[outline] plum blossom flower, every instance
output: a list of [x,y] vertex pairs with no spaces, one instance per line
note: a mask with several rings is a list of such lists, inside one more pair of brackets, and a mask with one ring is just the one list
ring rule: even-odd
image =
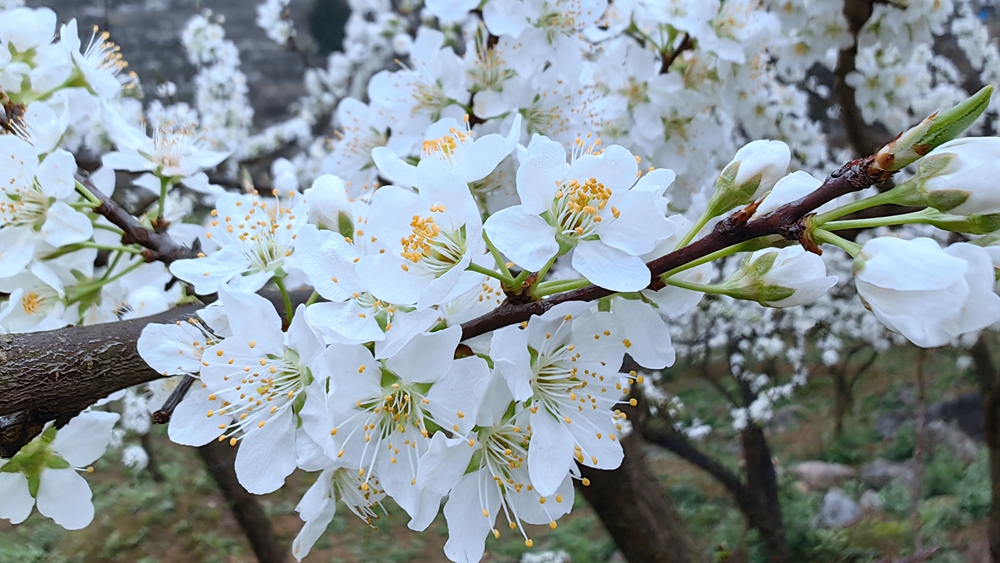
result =
[[40,513],[52,519],[62,527],[72,530],[84,528],[92,521],[94,514],[90,486],[77,472],[88,470],[88,466],[102,456],[110,441],[112,429],[119,418],[119,414],[88,410],[76,416],[60,430],[51,425],[8,460],[0,459],[0,517],[15,524],[23,522],[36,504]]
[[523,268],[537,272],[557,256],[573,249],[572,267],[593,283],[614,291],[638,291],[650,283],[649,270],[639,256],[652,250],[657,242],[673,234],[672,226],[665,218],[666,199],[661,195],[674,179],[673,172],[662,169],[654,170],[639,178],[637,159],[624,147],[613,145],[602,151],[584,150],[580,139],[568,165],[562,144],[535,135],[527,149],[527,158],[517,171],[517,190],[522,203],[497,212],[488,219],[484,227],[490,239],[502,253]]
[[532,484],[527,467],[531,436],[530,425],[530,410],[517,403],[509,413],[512,397],[502,376],[494,375],[476,421],[475,438],[470,441],[463,437],[448,438],[440,433],[435,435],[421,461],[418,485],[442,495],[450,494],[443,510],[450,534],[443,551],[450,560],[460,563],[476,563],[482,558],[486,536],[491,533],[497,538],[501,534],[494,524],[500,514],[504,514],[511,528],[519,530],[528,546],[532,545],[523,524],[546,524],[555,529],[557,519],[572,509],[574,492],[569,472],[553,493],[543,496]]
[[206,237],[220,246],[219,250],[205,257],[177,260],[171,264],[170,271],[179,278],[193,284],[196,292],[203,295],[217,292],[222,284],[227,283],[235,290],[255,291],[261,288],[275,275],[280,275],[285,259],[293,254],[294,240],[300,227],[306,223],[307,213],[305,202],[296,192],[289,192],[284,202],[276,191],[274,200],[262,200],[255,195],[242,195],[227,193],[221,196],[211,214],[212,218]]
[[93,29],[91,38],[86,48],[82,49],[77,23],[74,19],[60,27],[59,41],[39,48],[36,72],[32,73],[33,87],[44,91],[61,87],[67,82],[77,86],[84,86],[103,100],[109,100],[117,95],[124,88],[133,89],[138,82],[137,74],[127,70],[128,64],[123,58],[117,45],[110,40],[110,34],[106,31],[100,33],[96,25]]
[[741,299],[754,300],[766,306],[780,308],[798,306],[813,302],[827,292],[839,279],[835,276],[827,276],[825,263],[820,256],[807,251],[798,244],[780,249],[772,248],[756,251],[745,258],[739,270],[720,286],[725,294]]
[[200,173],[204,170],[214,168],[230,155],[231,151],[213,150],[209,141],[196,125],[165,122],[154,127],[151,138],[143,131],[128,124],[118,113],[105,106],[103,113],[108,131],[118,150],[105,154],[102,159],[104,166],[118,170],[153,172],[162,181],[173,183],[179,182],[197,191],[205,193],[217,193],[209,187],[206,176]]
[[269,300],[252,293],[231,291],[223,286],[219,292],[233,335],[205,349],[199,376],[215,408],[207,412],[207,416],[217,421],[221,440],[228,437],[232,446],[241,443],[234,463],[239,482],[251,493],[262,494],[276,490],[296,467],[295,434],[297,425],[295,411],[301,407],[307,387],[317,379],[311,367],[323,350],[322,342],[305,321],[304,306],[300,306],[286,332],[282,332],[282,322]]
[[299,561],[306,557],[317,540],[326,530],[336,513],[336,503],[339,498],[352,512],[372,527],[379,516],[374,510],[385,496],[385,491],[380,489],[377,478],[366,480],[355,471],[342,467],[330,467],[322,471],[315,482],[307,491],[296,507],[300,517],[305,523],[293,543],[292,549],[294,557]]
[[942,144],[918,162],[916,175],[912,180],[931,206],[955,215],[989,214],[1000,212],[1000,193],[994,180],[1000,172],[997,162],[1000,158],[1000,137],[977,137],[958,139]]
[[548,496],[558,489],[573,466],[573,462],[601,469],[614,469],[620,465],[623,454],[618,438],[618,414],[611,410],[628,388],[628,379],[617,372],[629,343],[619,319],[610,313],[590,311],[587,303],[567,302],[554,307],[541,316],[532,318],[525,329],[515,325],[495,331],[490,352],[496,369],[505,379],[515,400],[523,402],[529,409],[532,434],[528,452],[528,474],[539,494]]
[[377,110],[378,123],[391,126],[395,137],[402,141],[399,153],[405,153],[419,140],[428,126],[442,117],[460,118],[463,112],[455,102],[468,96],[465,72],[454,72],[462,67],[462,61],[450,47],[444,46],[444,34],[437,30],[421,27],[410,51],[410,59],[414,68],[393,72],[383,71],[373,76],[367,88],[372,108]]
[[395,134],[388,136],[389,123],[382,123],[377,110],[354,98],[345,98],[338,104],[336,113],[339,126],[336,133],[337,139],[332,152],[322,162],[322,172],[335,174],[344,179],[346,187],[351,198],[370,198],[377,185],[377,172],[373,159],[373,149],[383,146],[397,154],[409,153],[414,141]]
[[[163,376],[191,375],[199,380],[189,390],[175,408],[168,426],[168,436],[174,443],[197,447],[202,446],[219,437],[225,430],[218,427],[218,421],[204,414],[215,406],[209,398],[211,392],[199,379],[205,349],[219,342],[221,338],[200,320],[193,318],[170,325],[151,323],[145,326],[137,342],[137,348],[140,355],[147,364]],[[180,379],[173,377],[163,381]],[[176,385],[176,381],[165,385]]]
[[474,427],[479,403],[489,378],[489,369],[485,361],[479,357],[453,358],[462,330],[457,326],[440,331],[417,335],[391,357],[378,361],[365,346],[330,345],[319,359],[318,369],[329,377],[331,391],[327,401],[336,425],[321,446],[329,457],[352,468],[367,479],[377,475],[383,488],[411,516],[410,529],[423,530],[438,512],[440,496],[416,487],[420,457],[428,447],[434,427],[446,429],[456,435],[465,435]]
[[[305,312],[311,325],[331,343],[352,344],[375,342],[375,356],[381,358],[390,356],[416,334],[429,329],[439,318],[437,312],[432,309],[417,311],[412,307],[380,300],[370,293],[357,275],[356,264],[361,255],[357,247],[340,234],[306,225],[300,231],[296,243],[295,265],[303,271],[316,291],[327,301],[310,305]],[[365,238],[362,232],[358,239]]]
[[386,252],[373,253],[361,258],[357,265],[357,275],[364,287],[380,300],[403,305],[415,305],[420,310],[445,302],[481,283],[483,276],[465,271],[471,262],[485,253],[480,212],[465,182],[445,163],[436,159],[424,159],[418,166],[416,183],[419,193],[393,186],[380,187],[373,198],[370,215],[362,236],[369,237],[385,245]]
[[863,302],[887,328],[902,334],[913,343],[924,348],[943,346],[963,334],[983,329],[1000,319],[1000,297],[994,293],[994,273],[993,264],[986,249],[966,243],[956,243],[942,250],[934,240],[927,238],[905,240],[892,237],[878,237],[866,242],[856,262],[855,281],[859,295]]
[[84,241],[90,238],[93,232],[93,225],[88,216],[70,206],[79,198],[75,190],[76,163],[72,155],[60,148],[40,160],[35,148],[28,142],[15,135],[2,135],[0,139],[0,158],[9,163],[0,168],[0,235],[5,243],[0,253],[0,265],[7,277],[23,270],[34,255],[35,239],[40,239],[53,247],[57,247]]
[[[521,117],[518,113],[514,119],[506,137],[495,133],[476,138],[469,126],[469,119],[467,114],[462,123],[453,118],[445,118],[431,125],[427,130],[421,150],[421,159],[438,159],[450,166],[466,184],[481,180],[493,172],[497,165],[513,151],[516,146],[521,126]],[[416,166],[407,163],[386,147],[378,147],[372,150],[372,158],[381,173],[397,185],[414,186],[418,182],[419,174]]]
[[749,143],[737,151],[731,162],[724,168],[717,181],[715,189],[706,211],[708,217],[718,216],[738,206],[747,204],[765,195],[785,175],[790,159],[790,150],[786,144],[780,141],[766,140],[757,140]]

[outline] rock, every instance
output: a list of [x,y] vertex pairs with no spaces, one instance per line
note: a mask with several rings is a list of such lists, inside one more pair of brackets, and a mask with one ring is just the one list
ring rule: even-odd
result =
[[829,529],[841,529],[852,525],[861,519],[863,513],[861,507],[856,503],[839,488],[833,488],[825,494],[819,514],[813,519],[811,524],[814,528]]
[[912,484],[915,477],[913,469],[907,464],[898,464],[880,458],[871,463],[864,465],[860,468],[860,478],[863,484],[870,488],[878,490],[886,486],[892,479],[898,479],[908,486]]
[[877,418],[874,427],[876,433],[884,440],[888,440],[894,437],[898,430],[905,422],[911,418],[912,412],[908,409],[896,409],[880,414]]
[[791,404],[776,410],[772,418],[768,423],[768,429],[777,434],[783,434],[789,431],[797,428],[805,410],[803,406],[796,404]]
[[976,443],[971,437],[954,425],[941,420],[935,420],[926,426],[925,431],[928,451],[933,452],[939,448],[943,448],[956,457],[966,463],[970,463],[975,460],[978,454],[978,449]]
[[791,468],[790,473],[798,478],[807,485],[810,490],[825,490],[840,484],[855,477],[857,473],[855,469],[845,465],[818,461],[809,461],[798,464]]
[[929,406],[927,412],[927,421],[941,420],[955,423],[967,435],[977,441],[983,441],[983,418],[981,398],[979,392],[972,392],[960,396],[952,400],[935,403]]
[[868,489],[860,496],[859,503],[860,507],[864,510],[878,510],[882,508],[882,503],[878,493],[872,489]]

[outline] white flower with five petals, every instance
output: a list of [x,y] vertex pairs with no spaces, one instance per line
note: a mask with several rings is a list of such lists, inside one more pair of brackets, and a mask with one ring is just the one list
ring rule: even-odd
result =
[[675,178],[672,170],[656,169],[640,177],[637,160],[626,148],[613,145],[601,151],[583,150],[583,142],[579,141],[571,163],[566,163],[566,154],[561,144],[536,135],[528,146],[527,158],[517,171],[517,190],[522,203],[497,212],[488,219],[484,227],[490,239],[502,253],[519,266],[534,271],[542,269],[550,260],[573,249],[572,267],[595,285],[616,291],[637,291],[650,284],[650,272],[639,256],[652,250],[657,242],[673,234],[673,226],[665,217],[666,199],[661,196]]

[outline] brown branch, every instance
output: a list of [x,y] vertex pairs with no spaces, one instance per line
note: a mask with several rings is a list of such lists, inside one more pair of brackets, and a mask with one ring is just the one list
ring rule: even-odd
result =
[[[874,5],[879,0],[845,0],[843,12],[848,24],[848,28],[852,36],[852,44],[840,51],[834,73],[834,92],[841,109],[840,119],[845,131],[847,139],[855,155],[867,154],[876,147],[871,128],[864,121],[861,110],[856,102],[855,89],[846,83],[846,77],[851,73],[856,71],[856,59],[858,52],[858,36],[861,30],[872,14]],[[884,130],[879,132],[885,134]]]
[[[186,305],[154,316],[96,325],[71,327],[45,332],[0,335],[0,457],[9,458],[39,433],[47,422],[53,421],[60,427],[92,404],[116,391],[166,377],[147,366],[137,351],[137,341],[144,327],[152,323],[171,324],[193,318],[202,305]],[[294,306],[309,299],[309,291],[295,291],[290,294]],[[267,294],[278,310],[282,310],[281,297],[275,294]]]
[[178,243],[165,233],[152,231],[143,226],[140,222],[95,186],[88,177],[78,174],[76,179],[96,197],[102,203],[93,210],[108,219],[111,223],[123,230],[122,240],[124,244],[138,244],[144,248],[142,255],[147,262],[159,260],[167,265],[176,260],[196,257],[198,253],[198,248],[192,249]]
[[661,53],[661,65],[660,74],[666,74],[672,64],[678,57],[681,53],[694,47],[694,43],[688,33],[684,33],[681,41],[677,48],[668,53]]
[[156,424],[165,424],[169,422],[173,412],[189,390],[195,380],[193,376],[186,374],[178,385],[174,389],[160,408],[152,414],[152,422]]
[[[818,189],[798,200],[785,205],[762,218],[751,220],[752,210],[746,209],[735,213],[718,223],[711,233],[691,244],[647,263],[652,278],[647,288],[656,290],[665,287],[660,275],[683,265],[734,245],[768,235],[777,235],[811,244],[805,237],[804,219],[818,207],[839,197],[886,181],[894,173],[882,170],[875,165],[873,157],[869,156],[849,162],[830,175]],[[561,294],[548,299],[518,304],[508,304],[482,316],[462,324],[463,340],[484,334],[503,327],[528,320],[533,315],[540,315],[557,304],[569,301],[593,301],[610,295],[615,292],[593,285]]]
[[116,391],[164,377],[147,366],[138,353],[136,344],[143,327],[150,323],[173,323],[191,318],[200,307],[190,304],[152,317],[36,333],[0,335],[0,457],[9,458],[40,431],[45,422],[53,421],[60,426],[97,401]]
[[[136,342],[144,326],[150,322],[171,323],[191,317],[196,309],[190,306],[147,318],[83,327],[71,327],[48,332],[0,336],[0,453],[16,451],[39,432],[46,421],[62,424],[96,401],[115,391],[163,377],[148,367],[136,351]],[[686,247],[647,263],[651,273],[650,289],[664,287],[659,275],[726,247],[763,236],[776,234],[792,239],[804,238],[804,218],[819,206],[842,195],[885,181],[892,174],[876,167],[872,156],[850,162],[831,174],[820,188],[762,218],[750,222],[748,210],[739,211],[718,224],[710,234]],[[464,340],[540,315],[556,304],[569,301],[592,301],[610,295],[611,291],[593,285],[544,300],[504,306],[462,325]],[[160,260],[189,249],[175,245],[170,238],[147,230],[96,189],[90,187],[101,200],[105,215],[126,232],[134,231],[138,237],[145,237],[143,246],[160,253]]]
[[289,548],[277,535],[267,514],[255,495],[248,492],[240,485],[234,469],[236,450],[228,445],[214,441],[198,448],[198,454],[209,474],[216,483],[227,504],[248,540],[256,558],[259,563],[283,563],[288,560]]
[[643,438],[647,441],[668,450],[706,472],[727,489],[745,514],[751,514],[757,502],[754,495],[740,477],[715,459],[700,450],[683,434],[662,424],[647,424],[642,433]]

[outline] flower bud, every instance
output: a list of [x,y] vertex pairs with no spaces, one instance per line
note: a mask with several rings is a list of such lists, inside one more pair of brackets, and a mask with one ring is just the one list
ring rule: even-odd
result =
[[771,248],[755,252],[745,259],[739,271],[722,284],[723,293],[735,298],[756,301],[765,306],[781,308],[801,305],[815,301],[837,283],[837,276],[826,276],[825,264],[819,256],[806,251],[800,246],[795,245],[781,249]]
[[708,205],[707,215],[712,217],[720,215],[738,206],[748,204],[768,192],[786,172],[790,159],[790,151],[787,145],[780,141],[761,140],[751,142],[739,150],[732,161],[724,169],[716,183],[715,191]]
[[956,215],[991,214],[1000,212],[1000,184],[996,181],[1000,174],[1000,137],[980,137],[959,139],[945,143],[919,161],[916,175],[909,182],[916,187],[925,205]]
[[977,119],[988,106],[993,90],[993,86],[986,86],[969,98],[953,107],[941,112],[933,114],[880,149],[875,156],[875,165],[884,170],[897,171],[916,161],[932,150],[957,137]]
[[1000,320],[1000,297],[993,292],[994,278],[992,261],[985,249],[966,243],[959,243],[942,250],[934,240],[926,238],[907,240],[890,237],[878,237],[867,242],[856,260],[855,273],[858,293],[866,307],[889,329],[903,334],[908,340],[921,347],[935,347],[947,344],[962,334],[979,330]]

